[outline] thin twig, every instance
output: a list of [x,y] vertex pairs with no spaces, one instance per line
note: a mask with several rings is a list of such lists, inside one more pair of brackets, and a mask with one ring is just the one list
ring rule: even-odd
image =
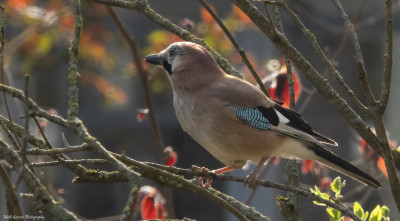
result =
[[[288,193],[288,201],[284,201],[286,202],[279,205],[287,207],[281,211],[290,211],[290,215],[282,213],[286,219],[291,220],[295,220],[302,221],[300,210],[300,198],[298,194],[292,193]],[[292,159],[286,159],[285,161],[286,165],[286,169],[288,177],[289,186],[297,188],[300,187],[298,166],[296,160]],[[289,59],[285,57],[286,62],[287,66],[287,72],[289,88],[290,102],[290,108],[294,110],[294,102],[295,104],[294,97],[293,80],[292,75],[290,61]],[[279,10],[276,5],[272,6],[278,30],[284,35],[284,31],[283,24],[281,20]]]
[[[54,122],[63,127],[70,129],[74,127],[75,123],[71,123],[64,119],[59,116],[49,113],[39,108],[31,99],[27,99],[29,100],[29,105],[32,116],[36,115],[45,118],[50,121]],[[8,128],[13,128],[15,135],[22,138],[26,136],[24,128],[18,125],[6,118],[0,115],[0,121]],[[47,145],[46,142],[29,133],[27,138],[29,143],[36,147],[39,147],[43,149],[52,149],[52,147]],[[75,173],[79,174],[88,170],[80,165],[68,165],[68,169],[69,169]],[[69,160],[70,158],[63,154],[60,154],[60,156],[50,154],[49,156],[57,160]],[[25,101],[25,97],[23,96],[23,92],[14,88],[13,92],[14,91],[20,100]],[[0,89],[8,89],[2,91],[9,92],[11,91],[7,90],[12,88],[0,84]]]
[[266,90],[265,86],[257,73],[254,68],[251,64],[245,52],[239,45],[234,37],[227,28],[218,16],[214,12],[204,0],[198,0],[203,6],[210,14],[220,27],[234,46],[236,50],[240,55],[242,58],[242,60],[248,68],[258,84],[260,88],[266,96],[270,97],[270,93]]
[[[149,164],[146,164],[127,157],[123,155],[112,153],[114,157],[128,165],[138,169],[142,176],[146,177],[164,185],[181,189],[196,193],[205,197],[219,204],[229,211],[234,215],[240,220],[269,220],[268,218],[263,216],[259,213],[248,207],[236,200],[231,197],[230,196],[228,200],[221,196],[225,194],[218,192],[211,192],[201,187],[198,183],[196,184],[192,181],[187,180],[182,177],[178,175],[172,174],[170,169],[166,169],[171,167],[157,164],[164,169],[159,169]],[[87,182],[87,178],[91,180],[91,182],[97,182],[94,180],[101,177],[95,177],[95,174],[91,174],[93,175],[89,177],[79,177],[74,179],[75,182]],[[110,181],[115,180],[112,176]],[[115,176],[119,176],[119,174],[115,174]],[[120,178],[119,182],[123,181]]]
[[332,64],[330,59],[328,59],[321,47],[319,45],[314,34],[305,26],[299,18],[294,11],[292,11],[288,4],[285,2],[283,0],[279,6],[283,7],[288,14],[296,24],[302,31],[314,48],[316,52],[320,57],[326,65],[326,66],[332,74],[339,85],[347,95],[357,106],[360,110],[364,111],[367,109],[357,97],[347,84],[344,81],[342,76],[339,72]]
[[30,200],[35,209],[39,211],[44,211],[53,217],[61,217],[65,220],[79,220],[76,216],[53,198],[46,188],[41,184],[39,180],[22,162],[17,153],[1,140],[0,141],[0,154],[7,162],[11,164],[16,171],[21,171],[21,168],[23,168],[21,174],[22,174],[22,178],[28,189],[31,193],[35,193],[35,197],[32,197]]
[[[342,53],[349,39],[350,33],[346,31],[340,42],[331,59],[332,61],[336,61]],[[301,114],[304,113],[304,112],[318,91],[317,91],[316,87],[313,87],[313,88],[306,99],[303,103],[298,112]],[[366,0],[363,0],[363,1],[358,9],[357,13],[354,17],[352,22],[356,27],[359,22],[364,8],[366,4]],[[353,99],[353,102],[355,102],[360,110],[362,111],[365,116],[367,113],[368,108],[361,103],[357,98],[357,100]],[[326,67],[322,75],[323,77],[327,77],[330,72],[330,68]]]
[[[5,43],[5,31],[6,25],[5,8],[3,8],[0,4],[0,9],[2,13],[0,24],[0,72],[1,84],[5,85],[4,67],[4,63]],[[5,92],[2,93],[6,110],[9,120],[12,121],[11,115],[7,99]],[[13,131],[13,128],[10,128],[15,137],[15,139],[16,143],[12,141],[15,147],[16,149],[20,149],[23,147],[22,146],[18,138]],[[19,145],[16,145],[14,144],[18,144]]]
[[32,116],[33,119],[38,129],[46,144],[50,149],[53,149],[52,145],[51,145],[46,136],[44,132],[42,127],[41,126],[39,122],[35,116]]
[[[26,135],[27,136],[29,128],[29,109],[28,104],[29,106],[27,99],[25,99],[24,111],[25,113],[24,131],[26,136],[23,137],[23,145],[21,151],[22,164],[25,165],[26,163],[30,164],[27,158],[26,154],[27,144],[28,144]],[[28,98],[29,96],[29,75],[25,75],[24,82],[24,94],[25,98]],[[14,186],[15,190],[17,190],[19,186],[20,182],[22,178],[23,166],[19,172],[19,174],[17,180]]]
[[[29,126],[29,109],[28,104],[29,106],[27,99],[26,99],[24,107],[25,111],[25,123],[24,127],[26,136],[28,134]],[[27,142],[27,138],[25,137],[24,136],[22,149],[21,151],[22,159],[22,163],[25,164],[26,162],[26,156]],[[28,98],[29,96],[29,75],[25,75],[25,79],[24,94],[25,98]]]
[[17,144],[12,136],[12,135],[9,129],[5,124],[5,122],[1,119],[0,118],[0,122],[3,130],[6,135],[10,141],[16,149],[20,149],[18,148],[18,144]]
[[73,12],[74,18],[74,33],[73,38],[70,43],[69,54],[70,58],[68,70],[69,70],[68,78],[69,82],[68,93],[68,108],[67,110],[68,120],[73,120],[77,117],[79,109],[79,81],[80,75],[78,71],[78,59],[80,38],[82,23],[80,0],[73,0],[71,7]]
[[26,150],[26,154],[29,155],[48,155],[64,153],[70,153],[84,151],[90,151],[91,149],[92,148],[85,144],[84,144],[77,146],[73,146],[66,148],[61,148],[43,149],[36,148],[34,149],[30,149]]
[[275,36],[267,20],[257,9],[254,5],[247,0],[232,0],[254,23],[272,42],[275,46],[285,54],[307,78],[327,100],[343,117],[360,136],[369,143],[376,152],[380,153],[379,146],[379,142],[376,136],[364,121],[347,103],[336,91],[329,83],[326,79],[324,79],[310,62],[308,62],[284,36],[277,32]]
[[388,103],[391,85],[392,66],[393,62],[393,22],[392,1],[390,0],[386,0],[385,3],[386,7],[386,11],[385,26],[386,30],[385,35],[386,39],[384,59],[385,66],[384,67],[384,78],[382,88],[380,101],[379,106],[379,111],[383,114],[386,108]]
[[139,55],[137,44],[135,40],[128,32],[118,17],[112,9],[111,6],[105,6],[109,14],[113,19],[122,35],[124,39],[128,44],[131,50],[134,65],[135,65],[139,75],[144,91],[146,103],[149,110],[149,115],[152,125],[153,131],[155,138],[157,149],[158,154],[160,159],[163,159],[165,155],[163,151],[165,146],[164,145],[154,113],[154,108],[152,107],[152,103],[150,98],[150,94],[148,86],[148,75],[144,69]]
[[146,3],[148,2],[143,0],[127,1],[103,0],[86,0],[90,2],[95,2],[107,5],[120,7],[135,10],[141,13],[165,29],[175,34],[182,39],[186,41],[190,41],[201,45],[210,52],[221,68],[227,73],[238,77],[243,79],[243,77],[234,67],[229,64],[229,62],[207,44],[204,39],[197,38],[189,32],[180,27],[157,13]]
[[[143,176],[149,178],[167,185],[175,185],[174,187],[191,191],[203,195],[203,191],[200,193],[193,190],[198,188],[197,187],[193,189],[191,185],[187,185],[186,181],[181,176],[195,176],[228,181],[241,182],[243,183],[245,178],[234,177],[222,174],[218,175],[211,172],[191,170],[192,169],[185,169],[157,164],[149,162],[145,163],[137,161],[126,156],[113,153],[114,157],[115,157],[128,165],[134,166],[134,168],[141,172]],[[340,211],[345,215],[357,221],[361,221],[352,211],[342,206],[330,201],[317,196],[308,191],[267,181],[258,180],[256,183],[257,186],[262,186],[268,188],[272,188],[299,194],[311,200],[321,202]],[[102,175],[96,176],[93,174],[89,177],[78,177],[74,179],[74,182],[81,183],[91,182],[92,183],[99,183],[103,182],[107,183],[112,182],[119,182],[124,181],[121,179],[115,180],[114,176],[120,176],[116,173],[111,177],[106,178]]]
[[[355,33],[354,27],[345,11],[344,10],[339,1],[340,0],[332,0],[332,1],[340,13],[345,22],[345,24],[352,37],[356,55],[356,62],[358,71],[358,78],[359,78],[364,95],[365,96],[369,107],[374,107],[376,103],[374,96],[372,93],[368,79],[367,73],[361,49],[356,32]],[[372,112],[375,110],[370,110],[370,114]]]
[[[164,150],[165,146],[159,128],[158,124],[156,120],[153,106],[151,100],[150,95],[150,91],[148,87],[148,74],[143,67],[138,50],[138,46],[134,37],[130,35],[118,17],[112,9],[111,6],[106,6],[107,11],[117,25],[123,37],[128,44],[133,58],[133,62],[137,70],[142,84],[145,97],[146,104],[149,111],[148,115],[149,115],[153,131],[155,138],[155,142],[159,158],[159,162],[163,163],[163,164],[167,162],[168,158]],[[167,202],[166,205],[167,209],[168,217],[175,218],[175,213],[173,205],[172,194],[172,189],[164,187],[162,192]]]
[[6,197],[6,201],[7,205],[8,213],[17,216],[23,216],[23,215],[19,201],[16,192],[13,187],[10,177],[9,173],[5,167],[5,163],[0,161],[0,178],[2,179]]
[[42,167],[53,166],[62,165],[60,166],[69,165],[90,164],[108,164],[108,162],[106,160],[102,159],[81,159],[77,160],[64,160],[60,161],[56,160],[57,161],[39,162],[41,163],[33,162],[32,165],[34,167]]
[[[267,6],[267,4],[268,3],[264,2],[264,7],[267,17],[267,19],[271,24],[272,27],[274,24],[270,14],[269,10]],[[273,28],[274,36],[276,36],[276,32],[277,32],[276,28]]]

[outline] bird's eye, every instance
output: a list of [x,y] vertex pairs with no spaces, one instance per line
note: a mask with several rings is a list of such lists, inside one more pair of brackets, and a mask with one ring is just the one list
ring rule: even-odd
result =
[[174,57],[176,54],[176,50],[170,50],[169,52],[169,56],[172,57]]

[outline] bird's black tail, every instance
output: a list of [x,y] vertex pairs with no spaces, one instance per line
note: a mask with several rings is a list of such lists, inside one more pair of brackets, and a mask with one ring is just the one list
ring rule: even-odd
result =
[[308,147],[319,157],[320,157],[318,160],[327,166],[341,173],[362,183],[376,188],[380,188],[381,186],[379,182],[366,173],[356,167],[347,161],[341,158],[329,151],[323,148],[315,146],[311,146],[313,147]]

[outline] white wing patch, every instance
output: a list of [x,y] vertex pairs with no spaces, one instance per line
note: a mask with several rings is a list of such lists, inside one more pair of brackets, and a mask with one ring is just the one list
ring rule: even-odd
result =
[[287,124],[291,121],[288,119],[284,116],[277,110],[274,108],[274,109],[277,114],[279,118],[279,122],[285,124]]

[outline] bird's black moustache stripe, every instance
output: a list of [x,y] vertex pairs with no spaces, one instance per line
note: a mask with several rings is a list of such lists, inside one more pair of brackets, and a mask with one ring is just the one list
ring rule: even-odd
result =
[[165,59],[163,62],[163,66],[166,71],[171,75],[172,75],[172,68],[171,64],[169,64]]

